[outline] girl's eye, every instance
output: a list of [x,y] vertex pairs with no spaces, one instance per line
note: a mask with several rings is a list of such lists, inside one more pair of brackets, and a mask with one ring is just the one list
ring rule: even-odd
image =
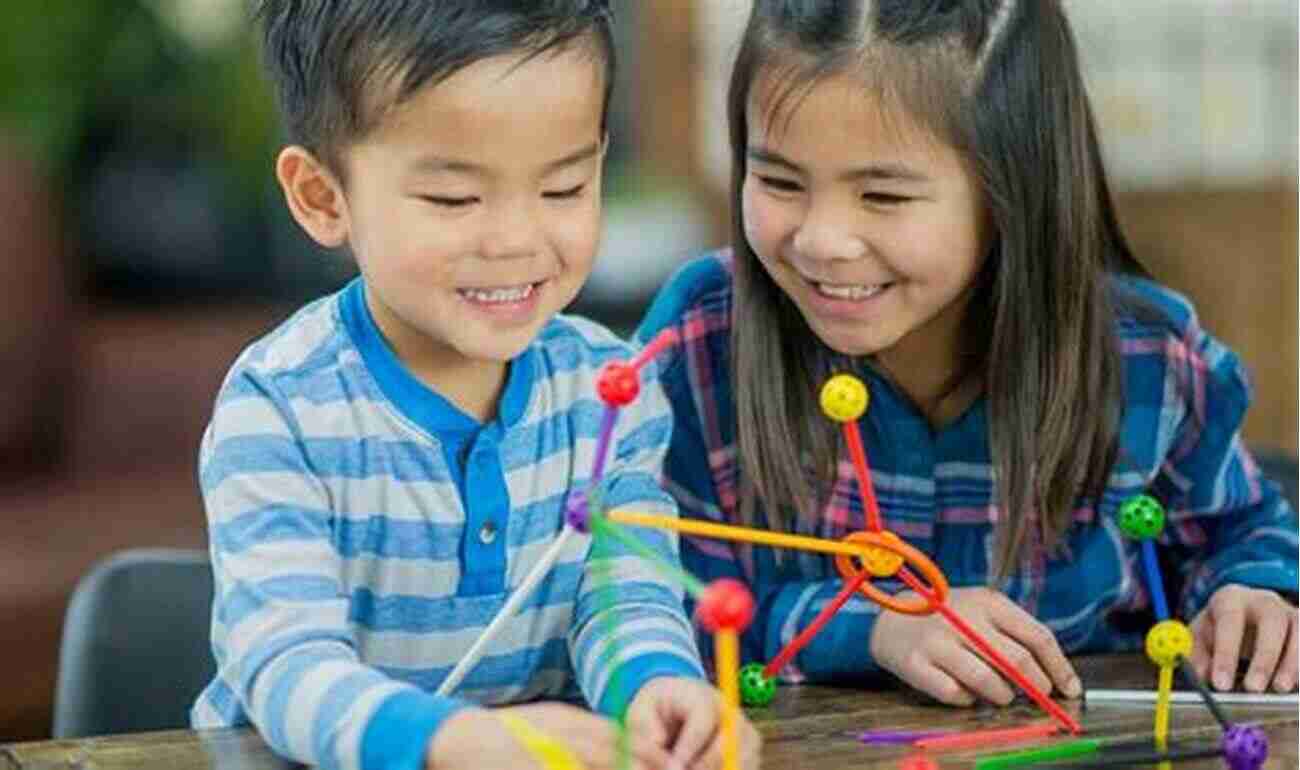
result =
[[864,201],[875,204],[888,206],[901,204],[910,200],[910,197],[886,193],[864,193],[862,197]]
[[549,199],[570,199],[580,197],[586,187],[586,182],[573,187],[561,190],[543,192],[543,197]]
[[419,198],[434,205],[447,208],[458,208],[468,206],[478,201],[477,197],[448,197],[442,196],[420,195]]
[[757,179],[765,186],[775,191],[786,193],[798,192],[802,189],[798,182],[787,179],[776,177],[761,175],[756,175]]

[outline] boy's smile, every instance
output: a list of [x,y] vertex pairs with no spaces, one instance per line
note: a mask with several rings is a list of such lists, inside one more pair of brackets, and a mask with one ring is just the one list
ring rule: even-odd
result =
[[466,407],[475,399],[459,392],[473,381],[479,390],[503,378],[505,364],[531,344],[544,324],[574,298],[590,271],[599,242],[604,83],[599,57],[581,43],[535,56],[510,55],[481,60],[423,88],[389,112],[374,131],[344,150],[340,219],[367,286],[367,302],[374,320],[395,352],[419,379]]

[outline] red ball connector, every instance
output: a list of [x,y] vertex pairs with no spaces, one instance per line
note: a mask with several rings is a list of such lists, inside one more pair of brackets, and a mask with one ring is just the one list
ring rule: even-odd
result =
[[695,612],[695,621],[707,631],[715,634],[724,628],[740,632],[746,629],[752,620],[754,609],[754,600],[751,593],[743,583],[734,579],[722,578],[709,584],[701,594]]
[[639,379],[637,369],[629,363],[621,361],[613,361],[604,365],[599,373],[596,384],[598,395],[606,405],[614,407],[623,407],[633,402],[639,394]]

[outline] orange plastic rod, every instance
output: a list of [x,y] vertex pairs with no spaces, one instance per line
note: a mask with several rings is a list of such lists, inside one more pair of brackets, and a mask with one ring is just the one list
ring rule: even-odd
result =
[[737,715],[739,707],[739,642],[736,630],[729,628],[721,628],[715,636],[715,657],[717,668],[718,683],[722,694],[720,721],[721,744],[724,770],[739,770],[739,753],[737,723]]
[[[736,526],[637,512],[621,509],[607,511],[607,519],[628,525],[672,530],[685,534],[702,536],[721,540],[745,542],[762,545],[823,553],[835,555],[862,556],[867,551],[863,546],[842,542]],[[876,544],[885,547],[892,547],[881,538]]]
[[[868,598],[889,609],[909,614],[925,615],[934,611],[934,595],[941,604],[949,593],[947,580],[937,566],[923,553],[901,540],[886,538],[882,533],[852,532],[843,542],[737,526],[616,509],[606,513],[608,519],[625,525],[664,529],[722,540],[743,542],[843,556],[863,557],[869,552],[868,546],[880,547],[902,556],[906,562],[915,566],[929,580],[933,590],[930,595],[909,601],[899,600],[875,587],[869,581],[862,584],[860,589]],[[847,580],[855,577],[855,573],[843,575]]]

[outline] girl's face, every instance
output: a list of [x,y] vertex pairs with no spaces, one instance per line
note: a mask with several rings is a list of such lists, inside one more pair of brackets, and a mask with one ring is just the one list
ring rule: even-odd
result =
[[746,239],[770,275],[799,308],[812,330],[829,347],[848,356],[875,355],[891,370],[939,367],[945,372],[952,369],[958,329],[971,288],[987,254],[990,228],[978,184],[954,149],[939,142],[899,110],[887,111],[850,75],[825,78],[806,93],[796,90],[780,111],[767,109],[775,88],[770,79],[756,81],[747,112],[748,137],[746,170],[742,191],[742,212]]

